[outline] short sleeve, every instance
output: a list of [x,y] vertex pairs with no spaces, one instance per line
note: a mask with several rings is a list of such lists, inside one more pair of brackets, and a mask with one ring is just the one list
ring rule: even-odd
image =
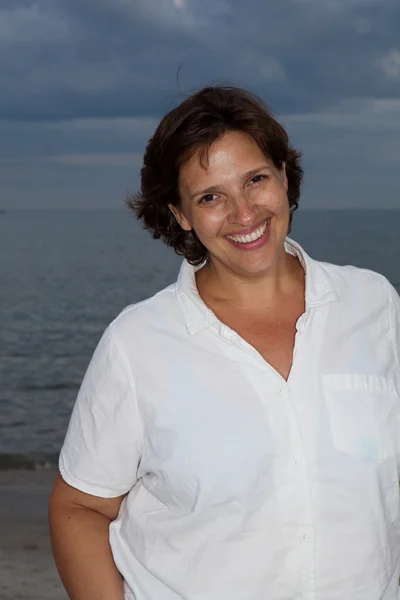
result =
[[389,294],[390,325],[392,336],[392,340],[394,345],[394,349],[398,363],[399,368],[400,370],[400,298],[398,293],[394,287],[388,282]]
[[75,403],[64,443],[60,455],[59,466],[62,477],[69,485],[89,494],[106,498],[119,496],[128,492],[137,482],[137,473],[141,455],[142,439],[142,430],[133,377],[127,358],[116,342],[109,326],[103,335],[94,353],[85,375]]

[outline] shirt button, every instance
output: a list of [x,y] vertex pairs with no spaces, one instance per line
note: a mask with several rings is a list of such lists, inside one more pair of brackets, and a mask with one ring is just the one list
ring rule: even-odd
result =
[[303,543],[307,541],[308,540],[308,536],[307,532],[304,531],[304,529],[299,532],[300,533],[299,538],[300,543]]

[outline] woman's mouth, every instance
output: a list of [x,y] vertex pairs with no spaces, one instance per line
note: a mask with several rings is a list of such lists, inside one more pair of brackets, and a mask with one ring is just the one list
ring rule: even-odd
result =
[[249,250],[253,249],[257,249],[263,246],[267,241],[269,236],[269,232],[271,219],[269,218],[260,225],[256,230],[249,234],[245,235],[227,235],[226,239],[235,246],[239,248]]

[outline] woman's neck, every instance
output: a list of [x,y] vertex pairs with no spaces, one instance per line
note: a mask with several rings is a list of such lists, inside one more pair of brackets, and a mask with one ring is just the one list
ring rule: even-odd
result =
[[298,293],[301,287],[304,295],[305,281],[305,275],[304,270],[297,258],[287,253],[283,252],[277,264],[266,274],[262,277],[243,277],[211,262],[196,273],[196,282],[199,293],[205,303],[211,306],[225,305],[237,310],[255,313],[267,309],[276,308],[290,296]]

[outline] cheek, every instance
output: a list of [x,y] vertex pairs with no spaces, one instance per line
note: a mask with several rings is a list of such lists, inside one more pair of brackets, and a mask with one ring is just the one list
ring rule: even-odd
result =
[[282,183],[278,181],[259,194],[260,203],[264,202],[262,203],[276,214],[282,214],[288,212],[288,199],[286,191]]
[[218,211],[210,211],[197,220],[194,227],[196,233],[200,239],[204,238],[215,237],[215,235],[220,229],[224,222],[224,216]]

